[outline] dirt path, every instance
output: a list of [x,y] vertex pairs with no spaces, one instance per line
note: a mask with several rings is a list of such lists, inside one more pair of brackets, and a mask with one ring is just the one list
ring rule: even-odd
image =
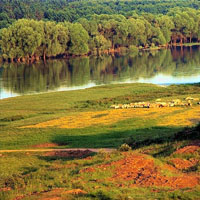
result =
[[69,148],[67,149],[28,149],[12,150],[0,150],[0,153],[5,153],[20,152],[53,152],[51,151],[57,152],[61,152],[76,151],[86,151],[97,152],[102,151],[107,152],[111,152],[117,149],[107,148],[96,148],[98,149],[92,148]]

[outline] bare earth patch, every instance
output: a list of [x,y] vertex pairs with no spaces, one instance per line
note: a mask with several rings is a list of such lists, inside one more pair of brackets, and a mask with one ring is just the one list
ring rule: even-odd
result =
[[41,144],[34,145],[31,147],[38,148],[45,148],[54,147],[58,147],[59,145],[55,143],[43,143]]
[[196,121],[200,120],[200,116],[199,114],[200,110],[200,106],[193,107],[176,107],[154,108],[146,108],[124,109],[120,109],[100,111],[88,112],[84,112],[69,116],[63,117],[56,119],[44,122],[34,125],[25,126],[20,128],[46,128],[50,127],[65,128],[82,128],[90,126],[93,126],[101,124],[106,125],[112,124],[120,121],[132,118],[136,118],[144,120],[155,120],[155,125],[160,126],[189,126],[193,125]]
[[184,160],[179,158],[175,158],[171,160],[171,161],[177,169],[183,170],[181,169],[186,169],[190,168],[194,166],[199,162],[198,159],[196,159]]
[[13,189],[9,187],[3,187],[5,188],[0,188],[0,192],[3,191],[9,191]]
[[77,158],[84,158],[90,155],[91,155],[92,151],[88,150],[83,151],[81,150],[71,150],[67,151],[55,151],[47,152],[44,154],[43,155],[43,156],[56,157],[62,157]]
[[200,150],[200,146],[198,145],[194,145],[196,144],[192,145],[189,145],[179,149],[173,153],[176,154],[190,154],[195,152],[199,150]]
[[[124,158],[118,161],[112,162],[108,164],[104,165],[100,165],[96,167],[102,170],[106,170],[111,167],[114,166],[113,176],[109,179],[110,181],[118,183],[119,182],[129,181],[130,183],[130,187],[142,187],[140,186],[146,187],[153,186],[164,187],[168,187],[173,189],[188,188],[192,188],[198,185],[199,185],[199,183],[200,177],[192,175],[188,175],[180,172],[175,175],[176,176],[171,176],[163,175],[162,170],[162,166],[159,166],[155,164],[154,160],[145,155],[132,153],[124,153]],[[87,168],[81,172],[88,173],[92,173],[97,169],[91,168]],[[174,173],[174,169],[170,172]],[[166,166],[165,165],[164,170],[166,170]],[[171,170],[171,167],[167,168]]]

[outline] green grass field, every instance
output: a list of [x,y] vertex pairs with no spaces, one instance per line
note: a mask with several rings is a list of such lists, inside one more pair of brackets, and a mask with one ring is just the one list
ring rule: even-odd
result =
[[[68,116],[69,117],[77,116],[77,121],[79,120],[82,113],[111,111],[110,104],[127,103],[143,101],[154,101],[158,98],[162,98],[163,101],[173,99],[183,99],[189,96],[200,98],[200,84],[188,85],[174,85],[165,87],[148,84],[122,84],[120,85],[111,85],[92,88],[83,90],[51,93],[24,96],[0,100],[0,150],[17,149],[34,149],[37,145],[50,143],[57,144],[54,148],[117,148],[124,143],[129,144],[134,149],[133,153],[145,154],[154,160],[155,164],[159,169],[166,164],[174,166],[170,159],[177,158],[188,160],[199,160],[199,150],[192,154],[172,154],[178,149],[194,141],[199,140],[199,129],[194,127],[199,123],[197,118],[191,127],[177,126],[161,126],[159,123],[163,117],[171,117],[179,115],[184,115],[181,110],[175,111],[168,116],[167,112],[164,116],[159,115],[155,118],[151,118],[151,115],[143,118],[142,113],[140,117],[134,116],[108,124],[101,123],[94,125],[84,127],[70,128],[60,128],[55,126],[43,128],[22,128],[22,127],[36,124]],[[200,189],[199,184],[192,188],[179,188],[171,189],[167,186],[148,185],[130,187],[131,181],[112,181],[108,178],[114,173],[115,165],[114,165],[103,170],[97,166],[108,164],[124,158],[124,154],[118,151],[109,154],[104,152],[92,154],[90,159],[81,159],[76,157],[47,156],[40,152],[30,153],[25,152],[17,153],[0,153],[0,200],[15,199],[84,199],[119,199],[123,200],[128,199],[200,199]],[[168,171],[163,169],[165,176],[175,176],[179,173],[190,176],[199,176],[200,169],[198,161],[195,165],[186,169],[177,171]],[[87,193],[72,193],[70,194],[65,191],[80,189]],[[89,167],[97,169],[92,174],[83,171]],[[94,117],[100,121],[106,114],[98,114]],[[181,134],[189,131],[190,135]],[[191,110],[191,108],[185,108],[184,111]],[[55,192],[59,188],[61,192]]]

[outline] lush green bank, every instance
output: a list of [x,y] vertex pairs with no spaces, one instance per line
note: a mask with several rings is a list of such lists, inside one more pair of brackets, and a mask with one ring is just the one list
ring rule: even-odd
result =
[[[146,137],[144,130],[150,128],[153,138],[154,132],[156,137],[160,133],[160,129],[151,129],[153,125],[154,121],[150,121],[143,123],[142,121],[138,121],[133,129],[127,125],[131,121],[133,122],[137,119],[131,119],[123,121],[114,125],[106,126],[102,125],[94,127],[87,127],[83,129],[61,129],[53,127],[52,128],[36,129],[22,129],[18,127],[34,124],[61,117],[73,115],[82,112],[109,109],[110,105],[118,103],[126,103],[142,101],[152,101],[158,98],[174,98],[185,97],[191,94],[192,95],[199,96],[200,89],[199,85],[181,85],[164,87],[148,84],[126,84],[124,85],[114,85],[104,86],[83,90],[51,93],[36,95],[30,95],[13,98],[10,98],[1,100],[0,108],[1,112],[0,117],[0,125],[1,129],[0,142],[0,148],[3,149],[28,148],[35,144],[49,142],[62,143],[66,144],[66,147],[116,147],[123,143],[125,139],[131,135],[135,135],[135,137]],[[162,132],[168,134],[171,130],[161,128]]]
[[[126,119],[106,125],[100,123],[101,119],[105,114],[95,114],[95,119],[99,120],[99,124],[80,128],[61,128],[57,127],[29,128],[20,128],[20,127],[39,123],[68,116],[73,120],[73,116],[77,117],[76,121],[80,120],[83,113],[100,113],[105,111],[111,111],[110,104],[126,103],[142,101],[155,101],[155,99],[160,98],[164,101],[177,98],[184,99],[188,96],[196,97],[200,97],[200,85],[175,85],[164,87],[148,84],[125,84],[121,85],[110,85],[83,90],[64,92],[60,92],[37,95],[30,95],[19,97],[0,100],[0,127],[1,131],[0,138],[0,149],[17,149],[38,148],[33,145],[53,143],[59,145],[54,148],[77,147],[92,147],[96,148],[109,147],[118,147],[125,142],[130,144],[135,150],[132,155],[142,155],[147,154],[149,159],[154,160],[157,170],[161,169],[164,177],[172,178],[180,175],[185,176],[194,176],[199,173],[199,163],[185,171],[173,171],[162,167],[167,164],[173,166],[172,159],[195,160],[199,160],[199,152],[185,155],[172,154],[178,149],[199,139],[199,127],[184,129],[184,126],[157,126],[163,117],[185,116],[184,112],[193,109],[188,107],[182,110],[175,110],[174,113],[163,115],[158,114],[156,118],[153,117],[156,110],[147,118],[133,116],[128,119]],[[88,159],[79,159],[75,156],[70,157],[54,156],[48,156],[43,153],[0,153],[0,199],[5,200],[10,200],[16,198],[38,200],[48,198],[69,199],[95,199],[99,200],[108,199],[120,200],[129,199],[196,199],[200,197],[198,185],[191,189],[183,188],[171,189],[167,187],[159,186],[137,186],[131,187],[132,181],[115,181],[110,179],[113,175],[115,167],[109,164],[123,158],[125,156],[119,152],[108,154],[102,152]],[[67,193],[66,191],[76,190],[75,189],[83,190],[83,193]],[[87,172],[87,168],[93,168],[97,171],[91,172]],[[126,112],[130,114],[131,110],[127,109],[116,112]],[[144,110],[138,110],[140,114]]]

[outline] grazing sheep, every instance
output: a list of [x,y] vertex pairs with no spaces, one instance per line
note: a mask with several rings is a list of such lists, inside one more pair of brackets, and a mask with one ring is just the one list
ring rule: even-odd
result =
[[199,98],[193,98],[193,101],[199,101]]
[[120,108],[119,105],[115,105],[115,109],[119,109]]
[[169,105],[169,107],[174,107],[175,105],[175,104],[170,102]]
[[188,106],[192,106],[191,100],[188,100]]
[[133,108],[135,107],[135,103],[130,103],[130,107]]
[[148,102],[139,102],[127,104],[125,104],[111,105],[110,108],[119,109],[137,108],[157,108],[166,107],[183,106],[193,106],[192,101],[198,101],[197,104],[200,105],[199,98],[186,97],[186,101],[181,101],[180,99],[176,99],[169,102],[161,102],[161,99],[157,99],[156,102],[152,103]]
[[122,105],[123,110],[125,107],[126,109],[130,107],[129,104],[126,104]]
[[191,97],[188,97],[184,100],[188,101],[189,100],[193,100],[195,99]]
[[168,107],[168,103],[164,102],[160,102],[160,106],[161,105],[164,107]]
[[118,104],[119,108],[123,108],[123,104]]
[[117,106],[115,105],[111,105],[110,108],[115,108]]
[[157,108],[158,106],[158,104],[156,103],[151,103],[150,106],[150,108]]
[[145,108],[150,108],[150,104],[151,103],[147,102],[142,106]]
[[156,102],[160,102],[162,100],[160,99],[156,99]]
[[181,104],[181,100],[180,99],[176,99],[171,102],[174,103],[176,105],[180,105]]

